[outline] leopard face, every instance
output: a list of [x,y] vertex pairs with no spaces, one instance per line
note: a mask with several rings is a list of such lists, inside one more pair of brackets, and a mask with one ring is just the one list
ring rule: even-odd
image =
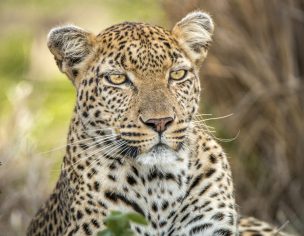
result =
[[101,139],[107,145],[111,144],[112,156],[116,157],[135,158],[145,153],[166,150],[177,152],[182,148],[192,119],[198,108],[200,89],[198,74],[199,65],[205,58],[213,29],[211,18],[206,13],[195,12],[182,19],[170,32],[160,27],[139,23],[132,23],[128,22],[112,26],[96,36],[77,27],[71,26],[56,28],[50,32],[48,44],[61,71],[67,74],[77,89],[77,104],[75,110],[75,116],[81,130],[89,136]]

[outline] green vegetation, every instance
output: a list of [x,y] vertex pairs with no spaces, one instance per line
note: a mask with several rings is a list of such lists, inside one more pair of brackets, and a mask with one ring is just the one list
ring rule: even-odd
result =
[[[114,21],[118,23],[122,21],[134,21],[139,18],[141,21],[148,22],[152,24],[160,24],[160,22],[163,26],[166,22],[166,17],[162,8],[158,1],[152,0],[132,0],[132,4],[130,4],[130,1],[120,0],[105,0],[105,4],[111,9],[114,17]],[[124,13],[123,16],[123,20],[121,17],[122,8]]]
[[139,225],[147,225],[148,223],[144,217],[140,214],[136,213],[122,213],[118,211],[112,211],[110,215],[106,218],[105,223],[105,224],[108,228],[98,233],[97,236],[133,236],[134,234],[132,230],[131,229],[131,225],[130,223],[132,222]]

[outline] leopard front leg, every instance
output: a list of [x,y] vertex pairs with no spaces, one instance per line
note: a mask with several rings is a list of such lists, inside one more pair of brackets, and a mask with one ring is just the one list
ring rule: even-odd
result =
[[196,152],[196,158],[191,160],[189,166],[188,190],[177,212],[171,217],[171,227],[168,233],[169,236],[192,236],[190,235],[223,236],[238,235],[237,224],[238,215],[235,206],[235,202],[233,192],[233,186],[229,164],[226,156],[216,142],[208,138],[200,144],[196,144],[195,148]]

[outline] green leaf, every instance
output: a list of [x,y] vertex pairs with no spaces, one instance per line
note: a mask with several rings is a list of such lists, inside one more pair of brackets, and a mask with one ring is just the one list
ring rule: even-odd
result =
[[106,229],[100,232],[98,232],[97,236],[113,236],[112,232],[108,229]]
[[106,223],[106,224],[112,231],[117,232],[130,227],[128,218],[124,215],[120,214],[121,215],[111,215],[107,218]]
[[146,219],[141,214],[135,213],[127,213],[127,218],[131,221],[137,224],[144,225],[148,225],[148,223]]
[[122,236],[134,236],[134,234],[132,230],[130,229],[128,229],[124,231],[121,235]]
[[134,222],[136,224],[145,225],[149,224],[148,223],[145,218],[141,214],[135,213],[124,213],[117,211],[112,211],[109,216],[105,219],[105,224],[107,228],[107,229],[102,231],[97,234],[97,236],[134,236],[134,232],[131,229],[131,227],[130,222]]
[[112,211],[111,210],[110,215],[109,217],[113,216],[124,215],[119,211]]

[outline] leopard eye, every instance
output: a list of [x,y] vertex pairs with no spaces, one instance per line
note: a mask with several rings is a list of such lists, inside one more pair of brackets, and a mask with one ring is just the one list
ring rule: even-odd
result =
[[111,75],[107,75],[107,77],[106,77],[109,82],[113,84],[118,85],[125,83],[127,80],[127,76],[123,74],[109,74]]
[[186,75],[187,71],[183,69],[175,71],[172,71],[170,74],[170,79],[176,80],[180,80],[184,78]]

